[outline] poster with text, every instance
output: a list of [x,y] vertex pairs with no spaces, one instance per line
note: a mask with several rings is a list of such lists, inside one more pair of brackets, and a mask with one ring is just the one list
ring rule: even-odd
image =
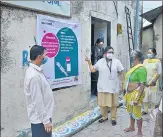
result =
[[52,89],[70,86],[81,84],[81,74],[80,49],[80,24],[77,22],[72,22],[65,20],[56,19],[48,16],[41,15],[37,15],[37,40],[38,44],[46,48],[47,55],[48,59],[47,63],[43,65],[44,73],[47,79],[51,85]]

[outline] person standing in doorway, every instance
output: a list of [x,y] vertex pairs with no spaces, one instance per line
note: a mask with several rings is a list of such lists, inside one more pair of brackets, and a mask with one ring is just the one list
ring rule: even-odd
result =
[[44,47],[37,45],[35,45],[31,48],[30,53],[30,58],[31,62],[27,70],[26,71],[24,83],[24,91],[26,100],[28,115],[29,119],[31,123],[32,137],[52,137],[52,114],[54,106],[54,99],[53,95],[52,90],[50,87],[50,86],[43,73],[43,71],[40,66],[46,63],[48,58],[46,56],[46,50]]
[[[103,39],[99,38],[98,38],[96,42],[94,47],[92,49],[92,57],[91,58],[93,66],[95,64],[96,64],[99,59],[103,58],[104,52],[103,43],[104,45]],[[92,89],[91,93],[95,95],[97,95],[97,83],[99,74],[98,71],[95,72],[91,74],[92,79],[91,84]]]
[[147,82],[145,90],[145,97],[143,101],[144,110],[143,113],[142,111],[143,115],[148,114],[148,109],[149,105],[151,107],[151,111],[153,111],[155,108],[155,106],[157,102],[157,93],[159,89],[159,84],[158,80],[162,72],[161,60],[160,62],[160,60],[156,58],[157,53],[155,48],[150,48],[148,51],[147,55],[148,59],[144,60],[144,63],[143,63],[147,71]]
[[102,38],[98,38],[96,42],[95,46],[94,50],[95,48],[94,55],[94,64],[96,64],[98,60],[100,60],[102,57],[103,59],[104,51],[103,45],[104,43]]
[[108,107],[110,107],[111,113],[112,125],[115,126],[116,124],[116,116],[117,112],[118,100],[120,88],[119,76],[120,74],[122,85],[123,88],[124,80],[124,76],[123,71],[124,69],[120,61],[117,59],[113,57],[114,53],[114,49],[111,47],[109,46],[105,48],[104,56],[105,57],[97,61],[95,65],[92,65],[91,61],[90,61],[87,56],[85,60],[87,61],[91,72],[94,72],[99,71],[99,76],[98,83],[97,88],[98,86],[98,104],[100,107],[101,112],[102,116],[102,119],[99,120],[100,123],[102,123],[107,120],[108,120]]

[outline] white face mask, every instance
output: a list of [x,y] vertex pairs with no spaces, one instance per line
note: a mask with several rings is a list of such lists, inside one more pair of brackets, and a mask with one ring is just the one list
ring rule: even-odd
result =
[[112,59],[113,57],[113,53],[107,53],[106,57],[109,59]]
[[147,54],[147,56],[150,60],[151,59],[154,57],[153,54]]

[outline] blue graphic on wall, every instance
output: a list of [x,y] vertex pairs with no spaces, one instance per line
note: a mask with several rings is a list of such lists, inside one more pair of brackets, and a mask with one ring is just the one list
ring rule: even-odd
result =
[[61,6],[59,1],[41,1],[43,2],[47,2],[48,4],[55,5],[56,3],[57,6]]
[[62,28],[57,34],[57,36],[59,40],[60,45],[60,49],[57,56],[55,58],[55,79],[63,78],[65,77],[78,76],[78,43],[75,33],[69,28],[65,27],[67,28]]
[[28,51],[27,50],[23,50],[22,55],[22,66],[24,67],[25,66],[29,66],[28,55]]

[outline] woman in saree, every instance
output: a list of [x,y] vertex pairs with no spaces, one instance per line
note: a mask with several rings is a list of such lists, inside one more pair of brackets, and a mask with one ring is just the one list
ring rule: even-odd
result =
[[161,74],[162,70],[161,62],[160,60],[156,58],[157,53],[155,48],[150,48],[148,51],[147,55],[148,59],[144,60],[144,63],[143,63],[147,71],[147,82],[146,86],[147,85],[145,89],[145,97],[143,101],[143,106],[144,110],[143,113],[142,111],[143,115],[148,114],[148,109],[150,105],[151,110],[152,112],[155,108],[155,106],[157,102],[157,92],[159,89],[159,84],[158,80]]
[[145,95],[144,90],[146,82],[147,74],[146,70],[142,63],[143,63],[144,58],[142,53],[138,51],[134,51],[132,55],[133,59],[134,66],[126,73],[125,80],[125,92],[126,90],[124,97],[124,101],[126,102],[127,112],[129,113],[130,117],[130,124],[129,128],[127,128],[123,131],[128,132],[135,131],[135,120],[137,120],[138,131],[136,135],[132,137],[142,137],[142,115],[141,111],[143,100]]

